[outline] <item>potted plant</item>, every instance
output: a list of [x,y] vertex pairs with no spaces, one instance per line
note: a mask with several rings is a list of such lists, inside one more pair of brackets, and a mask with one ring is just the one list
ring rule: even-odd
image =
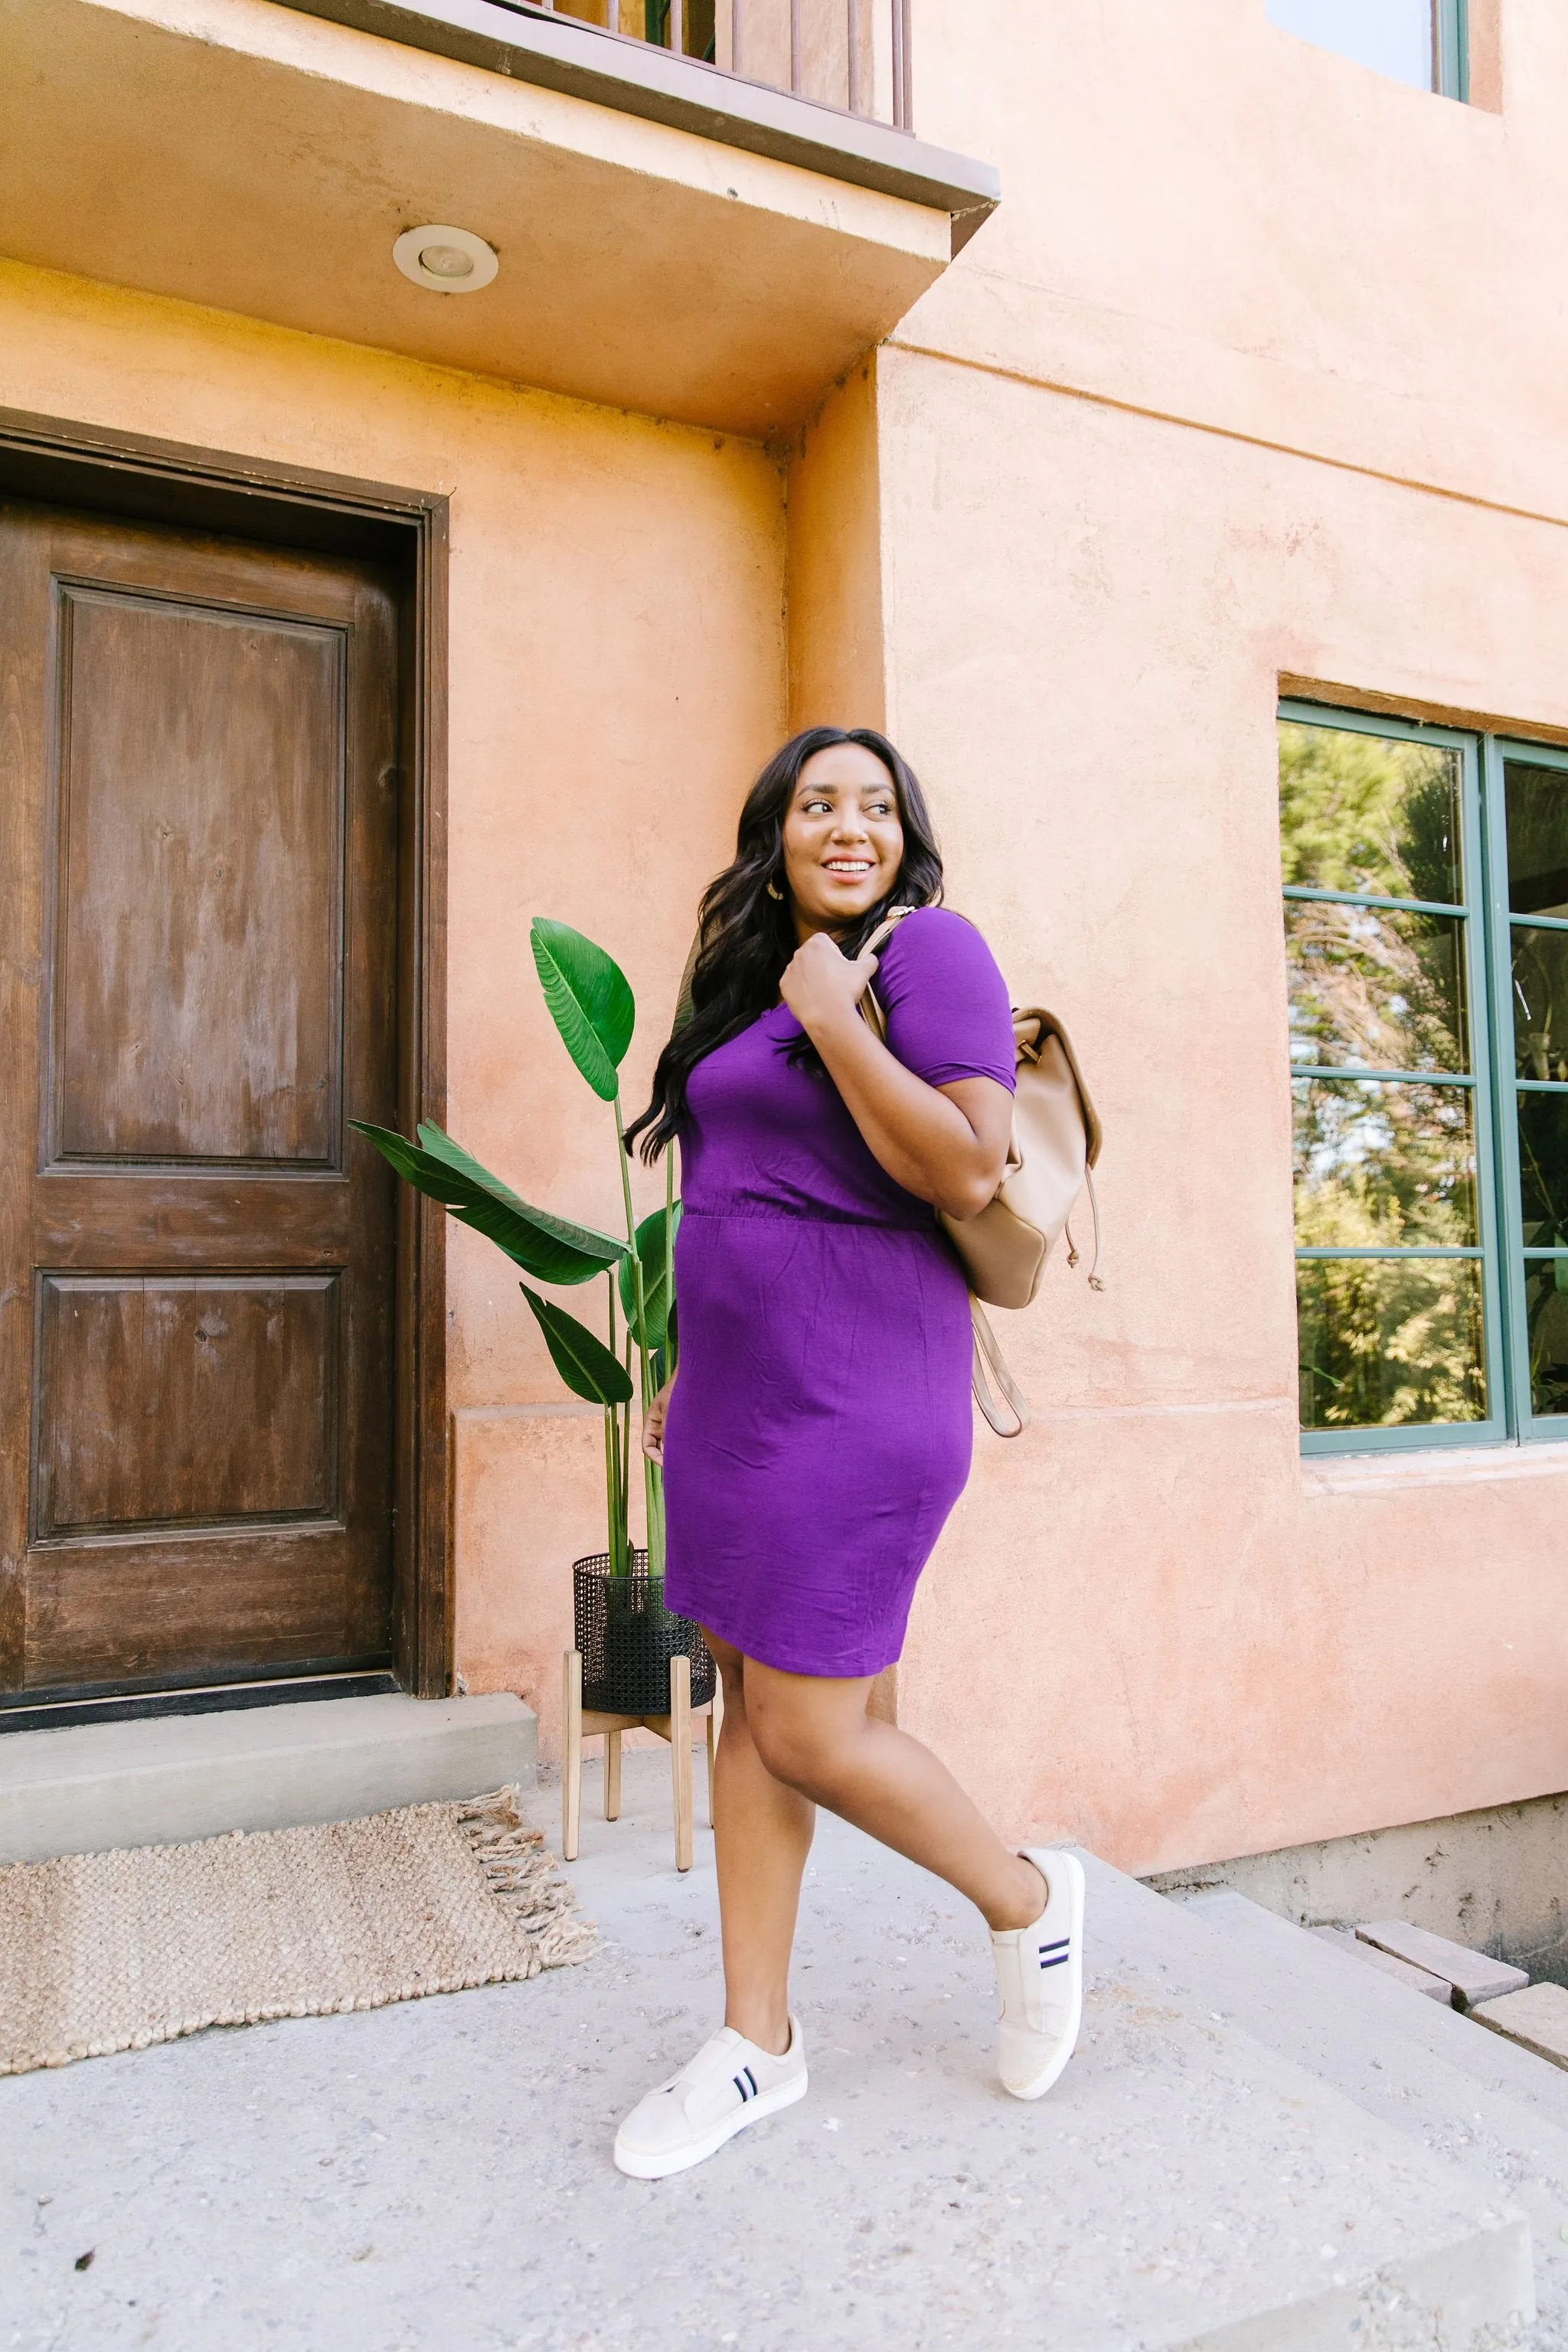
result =
[[669,1662],[681,1654],[691,1661],[691,1704],[698,1707],[712,1697],[716,1670],[696,1623],[664,1608],[664,1497],[661,1468],[643,1456],[647,1543],[634,1551],[629,1531],[633,1396],[645,1411],[676,1364],[673,1251],[679,1216],[672,1155],[666,1155],[666,1203],[639,1223],[633,1209],[618,1076],[635,1025],[635,1001],[624,973],[605,950],[565,924],[535,918],[530,940],[545,1002],[578,1072],[614,1112],[626,1238],[567,1221],[528,1204],[439,1129],[421,1123],[416,1142],[366,1122],[352,1121],[404,1179],[496,1244],[528,1275],[556,1286],[607,1282],[604,1339],[524,1281],[520,1285],[561,1378],[573,1393],[604,1408],[607,1549],[574,1563],[575,1641],[584,1664],[584,1705],[590,1710],[630,1716],[669,1712]]

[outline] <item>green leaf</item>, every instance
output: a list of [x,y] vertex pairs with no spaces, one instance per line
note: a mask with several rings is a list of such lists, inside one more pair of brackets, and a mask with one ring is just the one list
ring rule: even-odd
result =
[[635,1022],[635,1003],[631,989],[620,969],[605,951],[567,925],[536,917],[531,926],[531,943],[545,1001],[574,1064],[592,1088],[604,1101],[613,1100],[617,1091],[616,1071],[630,1044]]
[[[636,1234],[637,1259],[642,1266],[646,1331],[637,1331],[636,1297],[633,1268],[628,1257],[619,1267],[618,1280],[622,1308],[636,1338],[649,1349],[659,1350],[665,1348],[669,1301],[666,1287],[665,1211],[662,1207],[637,1225]],[[671,1227],[671,1244],[680,1223],[681,1203],[675,1202]]]
[[535,1278],[567,1286],[585,1282],[629,1255],[626,1244],[606,1234],[566,1222],[524,1202],[434,1126],[421,1125],[419,1145],[370,1123],[354,1120],[349,1124],[367,1138],[407,1182],[442,1203],[458,1221],[482,1234]]
[[595,1334],[575,1318],[534,1292],[525,1283],[519,1286],[540,1325],[555,1367],[569,1389],[582,1399],[607,1407],[628,1403],[632,1395],[632,1383],[626,1370]]

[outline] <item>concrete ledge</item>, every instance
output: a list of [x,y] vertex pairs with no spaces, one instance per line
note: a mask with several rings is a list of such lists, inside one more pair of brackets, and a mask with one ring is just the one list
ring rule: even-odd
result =
[[513,0],[283,0],[284,5],[307,14],[652,120],[727,144],[948,213],[954,257],[996,207],[1001,194],[999,173],[991,164],[937,147],[875,118],[848,114],[665,49]]
[[182,1843],[234,1830],[257,1831],[342,1820],[404,1805],[467,1797],[512,1781],[531,1788],[536,1781],[536,1719],[511,1694],[423,1702],[391,1695],[14,1734],[0,1739],[0,1864],[147,1844]]

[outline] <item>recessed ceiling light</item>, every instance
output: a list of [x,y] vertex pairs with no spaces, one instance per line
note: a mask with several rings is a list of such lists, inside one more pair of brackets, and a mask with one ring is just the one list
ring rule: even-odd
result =
[[490,283],[497,276],[500,260],[494,249],[475,233],[447,225],[425,225],[405,231],[394,243],[393,257],[397,268],[414,283],[445,294],[469,294]]

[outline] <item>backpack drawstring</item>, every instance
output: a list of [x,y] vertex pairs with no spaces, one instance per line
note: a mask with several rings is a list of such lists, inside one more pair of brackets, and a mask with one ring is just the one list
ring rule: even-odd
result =
[[[1093,1230],[1093,1252],[1088,1281],[1089,1288],[1102,1293],[1106,1286],[1097,1272],[1101,1252],[1100,1222],[1092,1169],[1085,1167],[1085,1184],[1089,1200]],[[1064,1225],[1063,1231],[1068,1245],[1068,1266],[1076,1269],[1081,1256],[1073,1238],[1069,1218]]]

